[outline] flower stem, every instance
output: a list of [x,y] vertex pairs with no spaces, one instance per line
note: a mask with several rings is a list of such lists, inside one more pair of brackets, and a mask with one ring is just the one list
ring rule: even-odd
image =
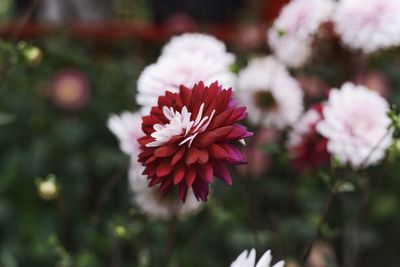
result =
[[175,216],[171,218],[169,222],[166,234],[165,245],[164,265],[164,266],[169,267],[171,264],[172,255],[176,237],[176,229],[177,223],[177,219]]
[[322,226],[323,226],[327,218],[330,208],[332,205],[335,196],[338,190],[334,189],[330,191],[330,194],[326,202],[320,219],[317,226],[316,232],[314,236],[309,244],[306,249],[302,260],[302,266],[306,266],[305,265],[309,257],[315,242],[321,235]]
[[255,247],[258,249],[259,248],[261,248],[258,234],[258,230],[256,222],[254,217],[250,208],[250,204],[249,195],[244,183],[243,179],[240,179],[241,187],[240,185],[241,194],[246,212],[248,217],[251,229]]

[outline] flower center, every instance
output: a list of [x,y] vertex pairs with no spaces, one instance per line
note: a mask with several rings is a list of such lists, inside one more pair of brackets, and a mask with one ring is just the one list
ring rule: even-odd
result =
[[190,147],[193,141],[198,134],[204,132],[207,128],[211,121],[215,113],[215,110],[213,110],[210,116],[203,116],[204,104],[202,103],[199,109],[199,111],[195,120],[191,120],[192,113],[188,111],[187,107],[185,105],[180,112],[176,111],[171,107],[169,108],[164,105],[163,110],[164,117],[168,119],[169,123],[165,124],[156,124],[152,127],[155,131],[151,135],[155,140],[145,146],[150,147],[158,147],[163,145],[169,142],[173,137],[177,136],[181,136],[185,139],[179,143],[179,146],[186,144]]
[[253,98],[254,96],[254,101],[256,106],[261,109],[267,111],[267,110],[271,110],[277,107],[277,103],[272,93],[269,91],[260,90],[260,91],[255,92]]

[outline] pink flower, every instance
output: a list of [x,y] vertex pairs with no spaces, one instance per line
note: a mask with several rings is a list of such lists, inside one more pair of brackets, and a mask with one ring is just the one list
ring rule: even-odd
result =
[[312,169],[330,161],[330,156],[327,150],[327,139],[317,132],[316,126],[323,118],[323,108],[322,104],[318,104],[311,107],[302,117],[294,127],[290,134],[287,146],[290,157],[295,167],[300,170],[307,170]]
[[327,149],[333,156],[343,163],[348,163],[355,168],[360,168],[375,164],[384,158],[386,150],[392,143],[392,137],[389,128],[391,122],[387,114],[389,110],[389,105],[387,101],[377,93],[361,85],[357,86],[351,83],[345,83],[340,90],[336,89],[331,90],[328,101],[325,105],[323,111],[324,119],[317,124],[317,131],[328,139]]
[[244,107],[237,107],[237,102],[232,99],[232,89],[225,90],[215,82],[207,88],[201,81],[191,89],[181,85],[178,93],[167,92],[158,99],[158,105],[152,108],[150,115],[143,117],[142,128],[146,135],[138,140],[142,151],[139,156],[139,161],[145,168],[143,174],[147,175],[150,180],[149,186],[160,184],[160,191],[167,195],[175,186],[179,187],[180,200],[185,201],[188,189],[192,188],[196,198],[206,202],[209,190],[209,184],[213,181],[213,177],[217,176],[228,184],[232,185],[232,179],[226,165],[231,164],[235,165],[244,163],[243,155],[232,143],[253,135],[245,128],[237,123],[248,116]]

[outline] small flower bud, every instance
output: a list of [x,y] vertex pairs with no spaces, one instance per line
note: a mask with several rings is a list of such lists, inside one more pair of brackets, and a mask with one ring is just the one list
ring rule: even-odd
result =
[[30,66],[36,66],[40,64],[42,60],[42,52],[39,48],[35,47],[31,47],[29,48],[28,48],[23,52],[25,59]]
[[45,200],[50,200],[55,199],[58,195],[58,189],[54,175],[46,180],[40,181],[38,183],[38,193],[41,198]]
[[126,237],[127,235],[127,231],[125,227],[120,225],[119,225],[115,227],[114,230],[116,236],[122,238]]

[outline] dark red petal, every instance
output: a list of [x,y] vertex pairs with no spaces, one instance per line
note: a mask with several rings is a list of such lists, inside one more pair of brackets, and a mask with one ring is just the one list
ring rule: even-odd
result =
[[199,156],[199,150],[194,146],[193,146],[188,150],[186,151],[186,155],[185,160],[186,158],[185,162],[187,166],[191,165],[196,162]]
[[185,180],[188,187],[191,187],[193,183],[196,178],[197,172],[195,167],[190,167],[186,173],[185,176]]
[[207,147],[212,144],[215,143],[219,136],[215,133],[212,131],[207,131],[197,136],[194,140],[194,145],[198,147]]
[[243,126],[238,124],[236,124],[232,126],[233,128],[232,130],[226,137],[227,140],[238,140],[244,138],[249,137],[253,135],[252,133],[247,131],[246,127]]
[[198,161],[200,164],[204,164],[208,162],[209,158],[209,154],[207,149],[198,149]]
[[171,189],[173,185],[172,179],[163,179],[165,180],[161,183],[160,190],[163,194],[164,192],[164,196],[165,194],[166,196]]
[[171,173],[172,169],[171,165],[169,160],[166,160],[168,159],[160,161],[160,162],[156,169],[156,175],[160,177],[163,177]]
[[233,109],[227,109],[213,118],[209,126],[208,127],[209,130],[212,130],[218,127],[224,126],[227,125],[227,121],[228,119],[231,115],[233,111]]
[[160,183],[161,183],[164,179],[160,177],[153,177],[155,178],[151,178],[151,179],[148,186],[151,187]]
[[181,183],[179,186],[179,197],[182,202],[185,203],[186,198],[188,189],[187,185],[185,183]]
[[206,182],[210,184],[212,182],[213,178],[213,168],[211,164],[210,163],[206,163],[206,164],[199,166],[198,170],[200,177],[206,181]]
[[211,157],[217,159],[227,159],[227,155],[226,151],[219,145],[217,144],[213,144],[209,147],[208,151]]
[[240,120],[245,119],[247,116],[246,108],[244,107],[240,107],[236,109],[235,109],[231,115],[229,119],[229,121],[233,123]]
[[219,113],[222,110],[226,110],[226,108],[230,101],[232,94],[231,90],[230,89],[228,90],[222,90],[217,100],[216,107]]
[[206,202],[209,191],[209,185],[204,180],[200,179],[196,179],[192,186],[193,190],[194,193],[197,199],[201,199],[201,200]]
[[150,176],[148,177],[156,175],[156,166],[158,166],[154,163],[150,163],[152,164],[147,165],[144,170],[142,174],[145,175]]
[[150,136],[144,136],[138,139],[139,146],[140,145],[144,146],[147,145],[149,143],[153,142],[154,140],[154,138]]
[[173,177],[173,181],[175,185],[181,182],[182,180],[185,176],[185,168],[184,164],[179,164],[175,169]]
[[182,85],[180,87],[180,95],[184,106],[189,106],[191,98],[192,90],[191,90],[186,87]]
[[181,159],[185,152],[185,148],[182,146],[183,147],[179,148],[180,149],[176,152],[171,161],[171,165],[174,165]]
[[192,113],[191,118],[193,121],[197,117],[199,110],[200,107],[202,103],[203,102],[198,100],[203,99],[204,86],[204,82],[200,82],[194,86],[196,90],[192,90],[192,93],[191,102],[188,108],[190,108],[190,109]]
[[218,128],[217,128],[211,131],[213,132],[221,138],[227,136],[233,129],[233,127],[231,126],[226,126]]
[[157,157],[151,156],[153,157],[148,158],[144,163],[146,165],[147,165],[155,161],[156,159],[157,161]]
[[166,157],[170,156],[176,152],[178,148],[175,144],[171,144],[169,145],[165,145],[160,147],[155,150],[154,155],[157,157]]
[[[166,90],[166,92],[165,96],[160,96],[158,99],[158,104],[159,110],[162,110],[162,107],[166,106],[168,107],[173,105],[173,101],[171,95],[174,94]],[[156,115],[156,112],[153,112],[153,109],[151,113],[152,115]]]
[[221,179],[226,183],[229,185],[232,185],[232,178],[228,170],[225,165],[220,161],[213,161],[213,168],[215,176],[216,176]]

